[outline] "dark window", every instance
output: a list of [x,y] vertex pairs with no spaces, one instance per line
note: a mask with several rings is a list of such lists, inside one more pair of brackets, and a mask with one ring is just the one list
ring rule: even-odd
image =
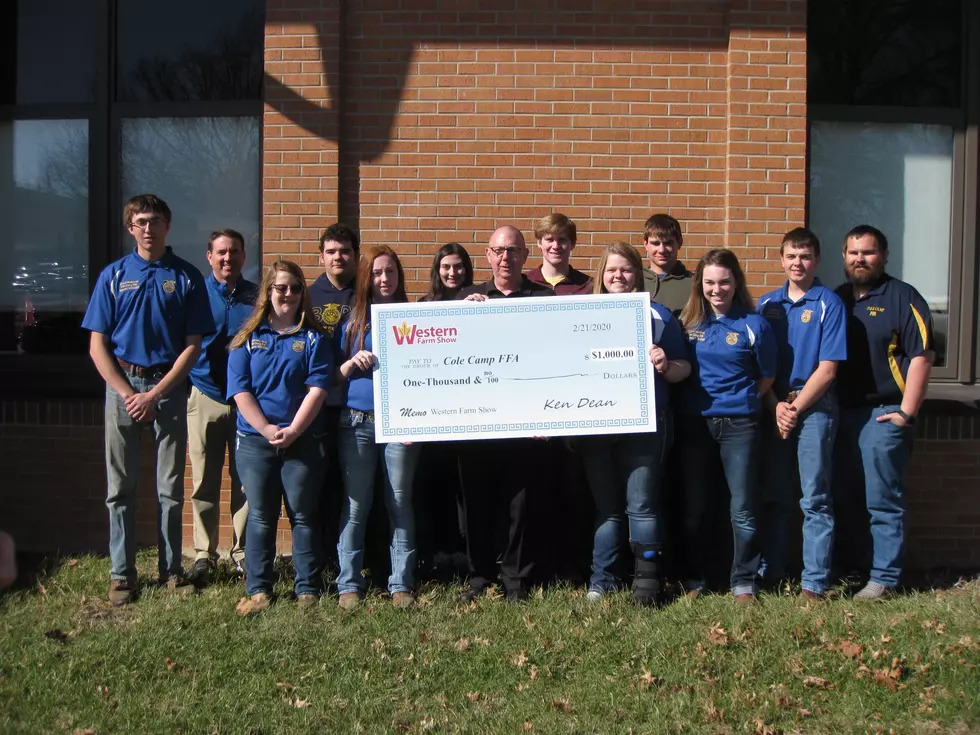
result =
[[960,106],[963,46],[963,6],[960,0],[811,0],[808,4],[808,101],[810,105],[854,105],[955,108]]
[[77,0],[20,0],[1,12],[5,29],[0,34],[4,49],[0,54],[3,64],[0,73],[0,103],[12,104],[79,103],[92,102],[95,96],[97,3]]
[[119,3],[117,19],[117,100],[123,101],[261,100],[263,70],[264,0],[170,0],[164,4],[132,1]]

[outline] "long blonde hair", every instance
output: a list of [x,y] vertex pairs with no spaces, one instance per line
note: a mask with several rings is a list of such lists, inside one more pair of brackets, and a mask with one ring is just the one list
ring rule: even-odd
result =
[[603,294],[608,293],[603,280],[603,275],[610,255],[617,255],[625,258],[634,269],[636,279],[633,290],[634,292],[643,290],[643,266],[641,258],[634,247],[624,242],[616,242],[606,247],[600,259],[594,279],[594,294]]
[[311,301],[304,274],[300,266],[291,261],[279,260],[269,265],[263,273],[255,306],[249,317],[229,344],[230,350],[244,345],[259,326],[268,319],[271,308],[271,290],[278,273],[285,272],[294,278],[302,287],[302,295],[297,326],[323,333],[322,328],[313,314]]
[[387,254],[395,263],[399,281],[392,299],[393,303],[408,302],[403,268],[396,252],[387,245],[374,245],[363,251],[359,262],[355,285],[355,303],[348,321],[346,341],[346,353],[348,358],[363,349],[367,333],[370,329],[371,307],[373,300],[373,264],[376,259]]
[[755,308],[754,301],[748,289],[744,273],[735,254],[730,249],[712,249],[703,256],[699,262],[694,275],[691,294],[680,316],[681,323],[685,329],[690,329],[706,323],[711,310],[703,291],[703,271],[708,266],[716,266],[728,269],[732,274],[735,284],[733,303],[751,311]]

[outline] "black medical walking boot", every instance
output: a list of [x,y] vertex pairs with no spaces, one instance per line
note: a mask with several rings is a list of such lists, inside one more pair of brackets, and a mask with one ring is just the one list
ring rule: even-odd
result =
[[656,544],[646,544],[630,543],[635,559],[635,568],[632,586],[632,596],[635,602],[641,606],[658,607],[664,603],[665,589],[662,554],[662,545]]

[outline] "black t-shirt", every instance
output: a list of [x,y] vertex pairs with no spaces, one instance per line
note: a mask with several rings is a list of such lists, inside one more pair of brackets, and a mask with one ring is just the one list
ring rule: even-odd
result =
[[462,288],[455,299],[460,300],[471,294],[485,294],[489,299],[534,297],[543,296],[555,296],[554,290],[548,287],[534,283],[522,274],[522,280],[520,288],[510,294],[505,294],[496,288],[493,279],[480,284],[476,284]]

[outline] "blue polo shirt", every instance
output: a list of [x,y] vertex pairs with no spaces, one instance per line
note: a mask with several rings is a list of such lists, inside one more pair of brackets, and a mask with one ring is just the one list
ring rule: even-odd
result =
[[212,273],[204,280],[216,331],[203,339],[201,355],[189,375],[190,382],[201,392],[213,400],[224,403],[226,399],[227,383],[228,344],[251,314],[258,294],[258,286],[242,277],[238,279],[230,291],[226,283],[219,282]]
[[930,310],[922,296],[908,283],[885,275],[882,280],[861,299],[855,300],[852,286],[844,283],[835,293],[842,299],[847,317],[847,341],[848,359],[838,367],[838,397],[842,408],[900,404],[904,393],[908,369],[912,359],[935,347]]
[[758,311],[765,317],[773,331],[778,347],[778,371],[774,386],[775,395],[782,400],[790,391],[800,391],[815,371],[820,361],[843,361],[847,359],[846,317],[842,300],[816,279],[809,290],[796,303],[788,296],[788,280],[783,287],[763,296],[758,303]]
[[[274,330],[266,321],[255,330],[243,346],[232,350],[228,358],[227,398],[230,402],[239,393],[251,393],[269,422],[283,428],[290,425],[307,394],[307,386],[329,390],[332,384],[333,364],[329,340],[317,331],[301,328],[284,333]],[[237,429],[245,434],[259,434],[238,412]]]
[[[355,368],[347,382],[347,393],[346,406],[359,411],[370,411],[374,410],[373,395],[373,370],[365,372]],[[343,325],[340,343],[340,353],[346,361],[348,339],[350,339],[350,321]],[[370,330],[366,332],[363,350],[372,350],[372,334]]]
[[756,381],[766,378],[774,378],[777,372],[778,352],[775,340],[769,325],[761,315],[735,305],[723,318],[710,315],[706,323],[687,329],[688,356],[692,364],[692,376],[684,383],[685,391],[681,405],[683,411],[709,417],[755,416],[761,409],[761,400]]
[[82,324],[83,328],[110,336],[113,355],[136,366],[147,367],[171,364],[185,348],[187,336],[211,334],[215,328],[202,275],[194,266],[174,254],[169,246],[159,260],[151,262],[142,258],[136,250],[106,267],[99,275]]
[[[651,302],[652,336],[652,343],[662,348],[667,360],[684,360],[688,359],[686,346],[680,324],[669,309],[659,303]],[[666,410],[669,405],[668,384],[666,379],[654,370],[655,399],[657,408]]]

